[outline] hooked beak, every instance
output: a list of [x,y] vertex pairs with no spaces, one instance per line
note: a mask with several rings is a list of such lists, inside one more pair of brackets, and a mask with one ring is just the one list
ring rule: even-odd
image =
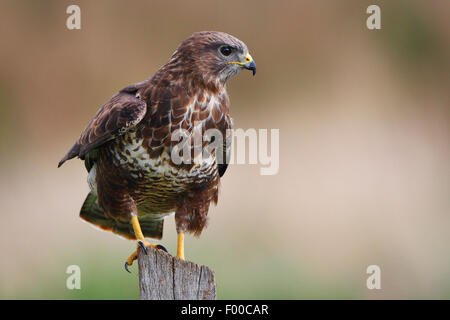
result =
[[254,76],[256,72],[256,65],[252,58],[250,54],[247,53],[244,59],[244,62],[232,61],[226,63],[238,64],[244,68],[252,71]]
[[251,70],[254,76],[256,72],[256,65],[252,57],[247,53],[246,57],[245,58],[246,63],[243,64],[243,67],[248,70]]

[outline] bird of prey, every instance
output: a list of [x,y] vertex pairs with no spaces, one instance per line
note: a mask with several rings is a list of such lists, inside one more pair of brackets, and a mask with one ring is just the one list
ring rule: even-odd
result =
[[[206,225],[210,202],[217,203],[220,179],[227,169],[227,154],[230,144],[224,145],[225,161],[218,161],[218,152],[213,153],[200,161],[173,162],[172,151],[177,142],[170,138],[175,131],[181,129],[191,136],[196,126],[204,132],[209,129],[216,129],[225,137],[232,125],[230,114],[230,104],[226,89],[226,81],[243,69],[249,69],[255,74],[256,66],[245,44],[237,38],[222,32],[205,31],[195,33],[180,44],[169,60],[153,76],[142,82],[130,85],[122,89],[100,108],[72,147],[59,163],[58,168],[67,160],[77,157],[83,160],[88,173],[89,192],[80,212],[80,217],[90,223],[129,239],[136,240],[146,253],[146,247],[151,246],[166,250],[161,246],[148,243],[145,238],[162,239],[164,217],[174,213],[178,237],[177,256],[184,260],[184,234],[188,232],[198,236]],[[125,262],[126,271],[137,257],[136,249]]]

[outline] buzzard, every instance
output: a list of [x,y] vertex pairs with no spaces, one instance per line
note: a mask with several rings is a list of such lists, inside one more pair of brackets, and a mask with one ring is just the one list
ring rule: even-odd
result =
[[[202,133],[210,129],[218,130],[225,138],[231,127],[230,104],[226,89],[226,81],[243,69],[249,69],[255,74],[256,66],[244,43],[231,35],[221,32],[206,31],[195,33],[180,44],[169,60],[153,76],[142,82],[130,85],[122,89],[100,108],[72,147],[59,163],[58,168],[66,161],[75,157],[82,159],[88,172],[89,193],[80,211],[80,217],[88,222],[126,238],[134,240],[146,251],[146,247],[151,246],[166,250],[161,246],[148,243],[145,238],[162,239],[163,219],[174,212],[178,237],[177,256],[184,260],[184,233],[188,232],[198,236],[206,225],[210,202],[217,203],[220,179],[227,169],[227,161],[217,161],[227,157],[229,145],[224,138],[224,148],[199,161],[176,162],[172,157],[174,148],[178,142],[172,140],[172,134],[177,130],[182,130],[191,136],[196,128],[200,128]],[[137,257],[137,250],[125,262],[126,271]]]

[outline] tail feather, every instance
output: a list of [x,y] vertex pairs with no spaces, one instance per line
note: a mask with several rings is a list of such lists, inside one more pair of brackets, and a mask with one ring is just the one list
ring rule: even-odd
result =
[[[99,207],[97,199],[97,194],[93,191],[91,191],[84,202],[80,212],[80,217],[84,220],[104,230],[110,231],[128,239],[132,240],[136,239],[132,225],[130,223],[122,222],[106,217],[102,208]],[[161,239],[163,234],[163,229],[164,219],[155,219],[150,215],[146,215],[138,218],[144,236],[156,239]]]

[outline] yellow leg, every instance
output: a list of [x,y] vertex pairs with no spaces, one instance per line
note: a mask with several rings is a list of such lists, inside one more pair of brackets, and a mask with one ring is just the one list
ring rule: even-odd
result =
[[138,240],[141,240],[145,242],[144,236],[141,229],[137,216],[132,216],[131,221],[134,231],[135,235]]
[[[139,246],[143,247],[144,249],[151,246],[155,248],[158,246],[155,244],[151,244],[146,241],[142,232],[137,216],[132,216],[131,221],[138,244],[137,246],[139,249]],[[125,263],[125,268],[129,273],[128,266],[132,266],[133,262],[133,261],[137,259],[137,248],[128,258]]]
[[184,233],[180,232],[179,234],[178,232],[178,236],[177,253],[177,257],[183,260],[185,259],[184,252]]

